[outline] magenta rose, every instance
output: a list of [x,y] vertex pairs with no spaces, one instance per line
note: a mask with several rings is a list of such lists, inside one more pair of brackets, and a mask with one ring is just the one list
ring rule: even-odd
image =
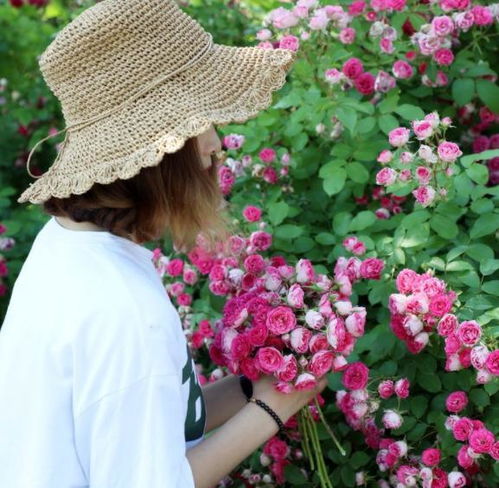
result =
[[273,437],[267,441],[263,447],[263,452],[275,460],[280,461],[284,459],[289,455],[290,449],[286,442],[282,440],[277,437]]
[[259,156],[262,162],[266,163],[270,163],[274,161],[276,157],[276,153],[274,149],[270,148],[265,148],[260,151]]
[[266,325],[270,332],[280,335],[292,331],[296,326],[296,317],[293,311],[289,307],[283,306],[278,306],[270,311],[267,315],[266,321]]
[[269,233],[262,231],[254,231],[250,236],[250,242],[253,247],[258,251],[265,251],[271,246],[272,242],[272,237]]
[[260,220],[262,213],[262,211],[259,207],[249,205],[244,208],[243,213],[244,218],[249,222],[256,222]]
[[312,332],[310,330],[303,327],[296,327],[291,331],[290,336],[290,342],[291,348],[295,351],[299,353],[303,353],[307,352],[309,345],[310,340],[312,336]]
[[475,345],[481,338],[482,330],[479,324],[476,321],[473,320],[469,321],[465,321],[460,324],[457,329],[457,337],[465,346],[470,347]]
[[395,394],[400,398],[406,399],[409,395],[410,381],[406,378],[402,378],[395,383]]
[[246,257],[244,261],[244,267],[247,272],[258,275],[260,273],[265,269],[265,260],[261,255],[257,254],[253,254]]
[[493,433],[487,429],[483,428],[479,428],[481,429],[473,430],[469,436],[469,443],[474,452],[481,454],[485,453],[489,453],[495,441],[495,437]]
[[454,413],[458,413],[462,411],[466,407],[468,403],[468,398],[466,392],[462,391],[456,391],[450,394],[449,394],[446,400],[446,407],[449,412]]
[[342,71],[348,78],[354,80],[360,76],[363,72],[363,65],[359,58],[351,58],[343,64]]
[[455,422],[452,428],[454,437],[458,440],[462,441],[466,441],[470,435],[473,430],[473,423],[469,418],[463,417]]
[[280,351],[273,347],[263,347],[258,350],[256,356],[258,366],[261,371],[267,374],[273,373],[279,370],[283,367],[284,363],[284,359]]
[[452,308],[453,302],[453,298],[451,294],[441,294],[431,298],[429,309],[431,314],[438,317],[441,317],[450,312]]
[[374,93],[375,78],[370,72],[365,72],[356,77],[354,81],[354,85],[358,92],[364,95],[368,95]]
[[414,73],[414,70],[410,64],[403,60],[399,60],[394,63],[392,67],[392,71],[395,77],[401,79],[407,79],[412,77]]
[[384,266],[384,261],[380,259],[374,258],[368,258],[361,263],[360,269],[360,273],[363,279],[372,279],[376,280],[380,279]]
[[392,380],[383,380],[378,386],[378,392],[381,398],[383,399],[387,399],[391,397],[394,393],[394,384]]
[[488,356],[486,360],[485,365],[486,369],[493,375],[499,375],[499,350],[493,350]]
[[397,276],[396,281],[396,286],[399,292],[406,294],[412,293],[419,281],[419,275],[414,271],[410,269],[402,269]]
[[433,448],[428,448],[423,451],[421,457],[422,462],[427,466],[434,467],[432,466],[436,466],[440,463],[441,457],[441,452],[439,449]]
[[437,327],[438,334],[444,337],[446,337],[455,332],[458,325],[458,320],[456,316],[452,314],[446,313],[439,321]]
[[166,272],[171,276],[180,276],[183,272],[184,262],[180,259],[176,258],[169,261],[166,266]]
[[366,387],[369,375],[369,368],[363,363],[358,361],[348,365],[343,374],[342,381],[343,385],[347,388],[353,390],[362,389]]
[[332,351],[319,351],[313,355],[309,364],[308,365],[309,370],[315,377],[319,378],[323,376],[330,371],[333,365],[334,355]]

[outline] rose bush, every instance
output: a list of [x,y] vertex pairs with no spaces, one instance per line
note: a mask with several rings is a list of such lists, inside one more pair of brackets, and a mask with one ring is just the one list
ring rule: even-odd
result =
[[[496,255],[499,221],[497,206],[499,174],[498,92],[495,60],[499,6],[473,0],[385,0],[325,2],[305,0],[283,4],[247,0],[235,8],[234,2],[184,5],[211,30],[218,32],[220,42],[297,50],[298,58],[271,108],[243,125],[228,125],[220,130],[228,156],[218,175],[239,232],[230,239],[230,251],[245,259],[235,261],[223,250],[211,255],[200,245],[186,256],[175,254],[169,242],[155,242],[155,264],[172,301],[177,305],[188,338],[197,358],[201,382],[213,381],[228,373],[212,348],[227,298],[254,286],[269,259],[286,274],[285,262],[293,268],[304,258],[315,265],[300,267],[298,276],[312,272],[339,277],[337,286],[367,313],[364,321],[349,319],[347,355],[328,376],[329,386],[319,400],[328,424],[333,425],[346,454],[342,454],[320,422],[317,429],[333,486],[494,487],[499,483],[498,453],[499,409],[498,403],[499,261]],[[44,220],[35,207],[16,205],[15,198],[29,182],[25,169],[26,154],[36,141],[62,124],[55,101],[39,78],[35,57],[54,31],[85,5],[66,9],[60,1],[38,6],[18,1],[0,5],[0,22],[7,46],[0,97],[6,137],[1,140],[0,222],[4,225],[1,274],[6,286],[3,305],[34,234]],[[299,426],[291,420],[283,438],[273,438],[219,485],[240,487],[319,486],[301,447]],[[330,315],[303,308],[307,331],[329,326]],[[40,170],[54,159],[56,148],[47,143],[32,161]],[[286,369],[273,350],[261,362],[285,376]],[[293,310],[304,305],[297,287],[282,297]],[[284,277],[277,271],[266,272],[264,282],[278,291]],[[328,337],[317,334],[309,350],[325,351]],[[303,330],[293,338],[296,348],[306,347]],[[312,367],[321,373],[330,360],[323,358]],[[310,404],[310,415],[318,421],[320,412]],[[264,343],[263,331],[255,331],[255,340]],[[346,300],[337,312],[349,310]]]

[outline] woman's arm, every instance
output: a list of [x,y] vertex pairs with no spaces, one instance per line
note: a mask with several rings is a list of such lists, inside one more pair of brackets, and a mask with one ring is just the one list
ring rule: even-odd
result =
[[202,388],[204,401],[205,401],[207,415],[205,432],[209,432],[223,424],[237,413],[247,402],[241,388],[238,375],[230,375],[223,378],[203,386]]
[[[253,403],[248,403],[211,435],[187,451],[186,455],[192,471],[196,488],[211,488],[268,439],[277,433],[278,429],[276,422],[265,410]],[[326,386],[326,380],[322,379],[315,390],[288,394],[277,393],[273,387],[273,378],[265,377],[254,384],[254,397],[260,399],[269,405],[279,416],[283,422],[287,421],[290,417],[306,404]]]

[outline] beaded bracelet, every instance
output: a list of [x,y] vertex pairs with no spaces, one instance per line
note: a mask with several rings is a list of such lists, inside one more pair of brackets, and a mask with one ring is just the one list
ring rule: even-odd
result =
[[276,422],[279,428],[279,432],[282,433],[284,432],[284,425],[281,419],[280,418],[267,404],[260,400],[253,397],[247,399],[248,402],[252,402],[256,404],[262,408],[268,413],[269,413]]

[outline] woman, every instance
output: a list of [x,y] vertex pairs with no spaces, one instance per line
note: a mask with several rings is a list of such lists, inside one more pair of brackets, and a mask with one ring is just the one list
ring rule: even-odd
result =
[[[314,392],[276,393],[268,376],[250,386],[232,375],[200,390],[179,318],[152,263],[152,252],[141,244],[169,233],[178,249],[189,249],[200,232],[212,243],[228,236],[213,154],[222,149],[214,125],[245,120],[270,105],[271,93],[282,85],[293,56],[290,51],[214,45],[209,34],[179,9],[173,0],[106,0],[83,12],[59,33],[40,58],[40,68],[50,88],[59,97],[66,122],[66,137],[54,165],[23,193],[18,201],[40,204],[52,217],[38,234],[16,282],[0,334],[0,486],[12,488],[210,488],[277,431],[280,426],[326,386],[323,380]],[[259,401],[247,402],[246,393]]]

